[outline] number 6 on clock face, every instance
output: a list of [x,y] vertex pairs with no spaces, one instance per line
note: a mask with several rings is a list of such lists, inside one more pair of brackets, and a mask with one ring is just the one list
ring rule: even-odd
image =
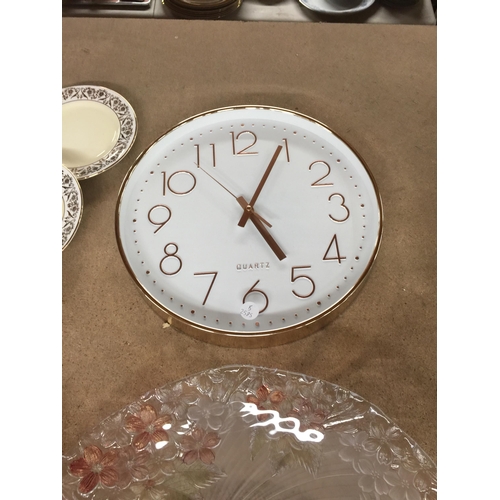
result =
[[148,301],[163,318],[186,333],[216,344],[254,347],[284,343],[311,333],[331,319],[351,301],[373,264],[380,245],[382,229],[382,209],[379,193],[372,175],[359,155],[327,126],[307,116],[287,110],[263,106],[239,106],[210,111],[185,120],[167,132],[144,151],[126,175],[120,190],[116,211],[116,233],[120,253],[133,279]]

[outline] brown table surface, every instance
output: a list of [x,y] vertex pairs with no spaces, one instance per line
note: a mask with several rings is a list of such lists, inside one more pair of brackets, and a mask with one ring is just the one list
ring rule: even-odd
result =
[[[63,451],[74,444],[87,430],[149,390],[202,370],[232,364],[251,364],[299,372],[335,383],[356,393],[380,408],[437,461],[436,426],[436,26],[203,21],[151,19],[66,18],[62,20],[62,86],[90,83],[110,87],[125,96],[133,106],[138,118],[138,135],[132,150],[118,165],[96,177],[81,182],[84,200],[83,219],[74,239],[62,255]],[[114,219],[118,190],[126,172],[144,148],[182,119],[206,110],[237,104],[263,104],[292,109],[314,117],[331,127],[363,156],[377,180],[384,206],[384,232],[380,253],[365,287],[344,314],[312,336],[283,346],[259,349],[225,348],[203,343],[177,331],[163,328],[162,322],[141,297],[119,255],[115,237]]]

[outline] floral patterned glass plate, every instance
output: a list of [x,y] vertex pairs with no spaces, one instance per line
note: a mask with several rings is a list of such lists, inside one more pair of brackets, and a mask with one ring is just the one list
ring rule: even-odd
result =
[[62,164],[73,172],[78,180],[86,179],[102,173],[117,164],[128,152],[134,143],[137,132],[137,120],[134,110],[126,99],[115,91],[103,87],[90,85],[83,85],[62,88]]
[[83,198],[80,184],[72,172],[63,166],[62,169],[62,251],[67,247],[75,235],[81,220],[83,209]]
[[163,499],[264,500],[432,500],[437,498],[436,466],[414,441],[378,409],[357,395],[338,386],[300,374],[252,366],[229,366],[203,372],[151,391],[107,419],[80,440],[75,450],[63,456],[63,498],[67,500],[158,500]]

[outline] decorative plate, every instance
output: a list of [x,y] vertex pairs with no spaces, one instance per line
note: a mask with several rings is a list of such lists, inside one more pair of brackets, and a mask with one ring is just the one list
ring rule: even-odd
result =
[[77,449],[63,456],[63,498],[67,500],[158,500],[162,499],[265,500],[435,500],[437,496],[436,466],[414,441],[378,409],[356,394],[330,383],[300,374],[252,366],[229,366],[202,372],[151,391],[107,419],[79,441]]
[[83,198],[80,184],[72,172],[63,166],[62,169],[62,251],[67,247],[75,235],[81,220],[83,209]]
[[134,110],[126,99],[115,91],[103,87],[90,85],[83,85],[62,88],[62,164],[74,173],[77,179],[81,180],[95,176],[109,169],[118,163],[128,152],[134,143],[137,132],[137,121]]
[[213,0],[209,1],[197,0],[162,0],[163,5],[165,5],[175,14],[183,18],[208,19],[220,19],[235,11],[241,6],[242,0]]
[[367,9],[373,4],[375,0],[298,0],[305,7],[316,12],[326,14],[345,15],[357,13]]

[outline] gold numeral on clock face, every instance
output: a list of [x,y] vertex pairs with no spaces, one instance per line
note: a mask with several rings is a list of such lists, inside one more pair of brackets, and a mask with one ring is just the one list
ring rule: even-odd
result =
[[[151,208],[148,213],[148,219],[151,224],[158,226],[154,233],[155,234],[170,220],[172,213],[169,207],[165,205],[156,205]],[[158,214],[163,214],[161,220],[153,220],[153,212],[157,213],[156,214],[155,218],[157,218]]]
[[194,273],[195,276],[200,276],[213,275],[213,277],[209,286],[208,290],[204,299],[202,303],[202,305],[206,305],[205,304],[211,291],[218,274],[218,272],[197,272],[199,273]]
[[[232,152],[234,156],[243,155],[255,155],[259,153],[255,151],[248,151],[257,143],[257,136],[253,132],[245,130],[235,135],[235,132],[231,131],[230,133],[232,138]],[[236,142],[240,143],[244,143],[242,149],[237,150],[237,146],[242,147]]]
[[338,197],[342,200],[341,201],[339,206],[341,207],[345,214],[345,217],[341,219],[334,218],[330,213],[329,216],[334,222],[344,222],[349,218],[350,214],[349,208],[345,205],[345,199],[343,195],[339,193],[334,193],[333,195],[332,193],[328,199],[329,202],[334,197]]
[[268,306],[269,302],[268,296],[261,290],[255,288],[257,284],[258,284],[260,280],[257,280],[254,284],[246,293],[243,298],[243,303],[245,303],[249,295],[255,293],[260,294],[264,297],[265,301],[264,307],[259,311],[259,315],[260,314],[266,310]]
[[303,295],[298,293],[294,290],[292,290],[292,293],[299,298],[307,298],[311,296],[314,292],[315,290],[315,284],[313,280],[308,276],[303,274],[301,275],[297,275],[296,276],[295,271],[299,269],[309,269],[312,267],[310,266],[296,266],[291,268],[291,281],[292,283],[300,279],[305,279],[309,281],[312,287],[312,288],[309,294],[307,294]]
[[309,169],[311,171],[313,166],[316,165],[323,165],[327,170],[326,174],[319,178],[310,185],[313,187],[318,187],[331,186],[334,184],[331,182],[320,182],[322,181],[328,177],[331,172],[331,168],[327,162],[319,160],[310,164]]
[[[172,242],[167,244],[164,248],[165,257],[162,258],[160,262],[159,267],[162,273],[166,275],[171,276],[177,274],[181,270],[182,266],[182,261],[177,254],[178,250],[178,245]],[[168,265],[166,264],[174,266],[172,267],[174,268],[166,270],[164,267]],[[173,246],[175,249],[171,250]]]
[[[200,145],[198,144],[193,145],[196,149],[196,164],[197,168],[200,168]],[[210,146],[212,150],[212,166],[216,168],[216,157],[215,144],[210,142]]]
[[[166,196],[167,189],[174,194],[179,195],[185,195],[191,192],[195,188],[196,184],[196,177],[190,171],[180,170],[182,171],[177,171],[172,174],[167,178],[167,175],[165,171],[161,172],[163,176],[163,196]],[[192,178],[191,180],[186,182],[185,176]],[[184,180],[181,178],[184,177]]]
[[[330,242],[330,243],[324,255],[323,260],[329,261],[330,260],[337,260],[339,264],[344,260],[346,259],[346,257],[340,255],[339,245],[338,242],[337,235],[335,234]],[[333,245],[335,245],[335,256],[328,256]]]

